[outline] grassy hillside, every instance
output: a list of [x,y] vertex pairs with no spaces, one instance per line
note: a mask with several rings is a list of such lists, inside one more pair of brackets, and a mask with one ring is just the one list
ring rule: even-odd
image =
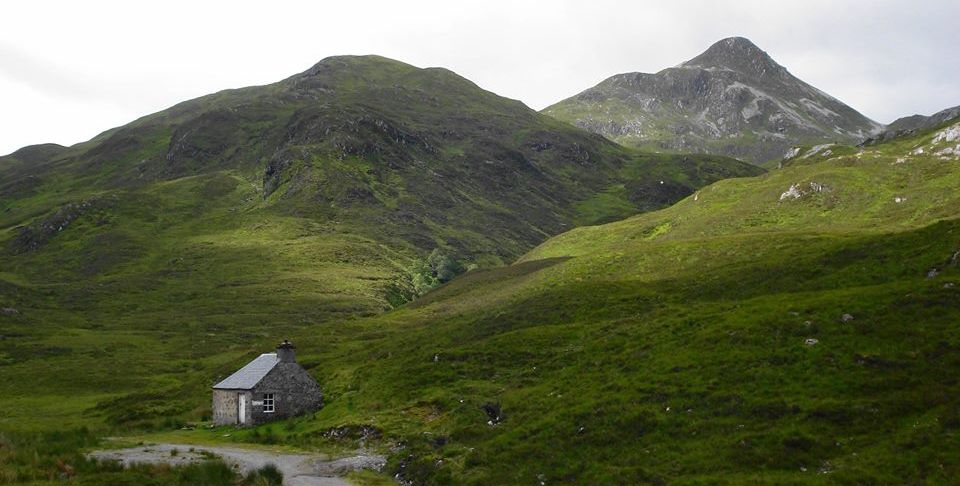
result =
[[469,273],[400,310],[345,326],[346,337],[331,346],[328,334],[298,337],[305,348],[316,350],[317,371],[332,396],[329,406],[314,418],[295,422],[276,439],[303,445],[323,443],[322,431],[338,425],[369,426],[406,445],[394,455],[393,470],[428,484],[701,484],[705,483],[832,484],[949,483],[960,471],[960,399],[956,370],[960,367],[960,222],[957,218],[960,160],[935,155],[946,143],[929,143],[940,129],[860,151],[851,147],[793,161],[784,168],[756,178],[717,182],[670,208],[610,224],[576,229],[546,242],[509,267]]
[[[165,341],[158,347],[154,331],[120,332],[122,320],[98,324],[118,327],[113,341],[91,340],[93,330],[52,333],[38,341],[4,340],[6,355],[27,357],[4,367],[6,396],[22,397],[23,382],[47,390],[138,389],[127,396],[53,400],[48,397],[17,398],[5,411],[7,424],[44,424],[43,416],[74,423],[169,429],[208,413],[206,386],[276,340],[265,330],[269,321],[300,344],[300,359],[324,385],[328,406],[312,416],[244,431],[217,429],[176,432],[177,440],[277,443],[310,448],[378,447],[391,454],[390,472],[419,484],[832,484],[949,483],[960,471],[960,385],[955,372],[960,366],[960,223],[957,218],[960,160],[943,151],[958,141],[932,141],[946,126],[869,148],[804,149],[782,169],[754,178],[718,182],[666,209],[599,226],[579,228],[549,240],[509,266],[470,272],[401,309],[375,316],[300,327],[276,309],[258,316],[239,299],[232,299],[222,313],[245,328],[184,320],[186,333],[158,326]],[[5,295],[36,304],[27,312],[7,317],[4,325],[26,335],[40,323],[67,315],[42,308],[51,291],[8,279]],[[120,374],[112,362],[128,363]]]
[[[148,191],[158,183],[179,181],[189,177],[218,177],[222,181],[197,192],[185,187],[180,201],[233,196],[234,211],[267,210],[286,216],[343,223],[388,243],[422,250],[442,246],[466,255],[511,260],[545,238],[569,228],[572,221],[610,220],[675,201],[697,187],[721,177],[757,174],[755,170],[721,157],[659,157],[628,151],[599,137],[533,112],[521,103],[486,92],[469,81],[441,68],[422,69],[376,56],[327,58],[307,71],[271,85],[226,91],[192,100],[108,132],[75,147],[38,146],[25,148],[0,161],[3,228],[26,224],[62,206],[81,203],[100,193]],[[612,213],[577,211],[586,200],[622,188]]]
[[272,85],[231,90],[192,100],[105,133],[88,142],[70,148],[48,145],[28,147],[0,160],[0,236],[5,271],[32,284],[149,278],[211,291],[240,275],[269,286],[279,279],[313,279],[312,297],[343,301],[335,307],[383,309],[390,280],[411,258],[437,248],[481,265],[510,261],[546,238],[576,225],[608,221],[669,204],[718,178],[757,174],[755,169],[723,157],[657,156],[634,152],[530,110],[518,102],[497,96],[444,69],[422,69],[375,56],[329,58],[307,71]]
[[[384,291],[402,266],[434,245],[408,235],[465,234],[464,255],[480,255],[505,240],[525,249],[525,232],[507,224],[513,211],[543,211],[543,205],[517,206],[510,213],[476,212],[488,219],[431,221],[429,234],[413,231],[422,220],[380,231],[392,213],[323,199],[323,191],[341,186],[316,182],[336,166],[336,156],[299,169],[269,192],[271,173],[242,169],[243,157],[200,157],[240,165],[169,173],[137,172],[84,156],[123,130],[111,132],[83,147],[31,149],[2,162],[22,179],[2,179],[5,252],[0,269],[0,391],[8,401],[0,415],[0,478],[9,482],[57,480],[64,463],[76,464],[74,484],[115,484],[132,476],[82,462],[76,451],[95,446],[102,435],[143,434],[179,441],[267,443],[334,451],[366,446],[390,454],[389,472],[417,484],[943,484],[960,475],[960,381],[960,220],[960,163],[952,124],[868,147],[804,147],[780,169],[752,178],[724,180],[700,189],[673,206],[608,224],[573,229],[528,251],[513,265],[475,270],[389,313]],[[314,415],[246,430],[180,427],[209,418],[209,386],[285,336],[299,344],[299,359],[324,386],[326,406]],[[633,195],[665,196],[683,177],[650,179],[651,171],[687,167],[691,180],[714,167],[705,159],[663,159],[631,154],[592,190],[557,206],[562,224],[584,223],[630,209],[623,202],[668,203]],[[558,170],[550,181],[579,181],[579,166],[554,161]],[[438,202],[414,197],[410,203],[433,209]]]
[[[325,336],[323,345],[310,347],[303,361],[315,373],[348,373],[347,368],[328,367],[324,353],[339,352],[368,338],[352,324],[356,318],[375,316],[403,303],[413,292],[405,270],[436,247],[465,263],[485,267],[513,260],[547,238],[575,226],[613,220],[669,204],[720,178],[759,174],[757,169],[724,157],[643,154],[629,150],[483,90],[447,70],[419,68],[374,56],[328,58],[305,72],[271,85],[225,91],[177,105],[72,147],[46,145],[27,147],[0,159],[0,390],[9,402],[0,412],[0,432],[26,435],[89,426],[63,443],[91,443],[102,434],[171,428],[209,416],[209,385],[284,337]],[[21,469],[3,469],[5,479],[56,476],[54,455],[63,448],[0,436],[0,458],[5,463],[26,460]]]

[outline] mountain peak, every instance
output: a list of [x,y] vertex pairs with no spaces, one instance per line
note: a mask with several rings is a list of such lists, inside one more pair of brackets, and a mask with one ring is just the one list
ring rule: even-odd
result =
[[735,52],[749,52],[762,53],[764,52],[751,41],[744,37],[735,36],[722,39],[716,42],[708,48],[708,52],[717,50]]
[[600,134],[620,143],[651,150],[696,151],[737,157],[757,164],[777,159],[792,146],[842,141],[854,144],[877,128],[875,123],[841,102],[795,77],[751,41],[742,37],[729,37],[716,42],[702,53],[689,61],[653,74],[629,73],[611,77],[594,87],[545,109],[546,113]]
[[701,54],[680,65],[684,67],[696,67],[708,69],[728,69],[751,75],[762,76],[787,72],[784,68],[777,63],[765,52],[748,39],[743,37],[730,37],[717,41]]
[[300,75],[313,76],[320,74],[339,72],[360,72],[372,70],[377,71],[385,70],[390,71],[398,70],[405,71],[411,71],[418,68],[402,62],[381,56],[375,55],[339,55],[324,58]]

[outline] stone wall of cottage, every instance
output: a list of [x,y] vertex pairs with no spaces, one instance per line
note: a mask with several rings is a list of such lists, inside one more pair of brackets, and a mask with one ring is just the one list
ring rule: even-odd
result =
[[[280,362],[260,382],[252,391],[252,400],[254,404],[250,409],[252,421],[256,424],[276,419],[296,416],[315,411],[322,407],[322,394],[319,386],[306,370],[296,363],[288,363]],[[274,413],[264,412],[263,402],[265,394],[274,394]]]
[[238,423],[238,394],[245,392],[237,390],[229,390],[213,389],[212,415],[212,419],[215,425],[230,425]]

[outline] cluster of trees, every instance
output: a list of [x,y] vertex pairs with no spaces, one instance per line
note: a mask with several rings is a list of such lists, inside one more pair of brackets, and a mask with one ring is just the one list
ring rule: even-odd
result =
[[425,259],[418,259],[406,270],[416,296],[422,295],[436,287],[451,280],[456,276],[465,271],[464,267],[461,263],[438,249],[434,249]]
[[434,249],[427,257],[415,260],[411,265],[406,268],[401,282],[394,284],[388,293],[388,301],[395,307],[413,300],[468,270],[462,263],[439,249]]

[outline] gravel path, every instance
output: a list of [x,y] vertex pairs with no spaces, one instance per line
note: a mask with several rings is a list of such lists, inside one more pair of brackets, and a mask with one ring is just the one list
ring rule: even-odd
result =
[[113,460],[121,462],[126,466],[136,463],[168,464],[176,466],[202,461],[207,458],[204,453],[217,455],[245,475],[268,464],[274,464],[284,474],[284,484],[290,486],[350,486],[342,477],[352,471],[367,469],[379,470],[387,463],[384,456],[363,453],[353,456],[332,460],[328,456],[321,454],[303,454],[281,453],[262,450],[212,446],[200,446],[181,444],[151,444],[132,448],[91,452],[88,456],[101,460]]

